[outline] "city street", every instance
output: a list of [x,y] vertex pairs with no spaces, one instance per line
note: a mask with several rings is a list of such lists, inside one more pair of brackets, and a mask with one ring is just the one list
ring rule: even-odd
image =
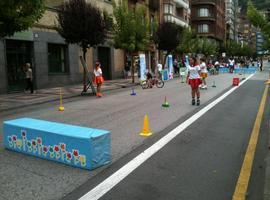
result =
[[[139,87],[135,87],[136,96],[131,96],[130,88],[108,91],[101,99],[91,96],[71,98],[64,102],[65,112],[59,112],[57,102],[51,102],[24,108],[16,109],[11,112],[1,112],[0,118],[1,122],[11,119],[22,117],[29,117],[95,128],[99,128],[111,131],[112,163],[92,171],[83,170],[57,163],[5,150],[2,144],[2,122],[0,133],[0,199],[6,200],[13,199],[49,199],[78,199],[120,168],[184,121],[231,88],[233,77],[246,78],[250,75],[219,74],[221,75],[208,77],[208,90],[201,91],[201,106],[191,106],[190,90],[189,86],[177,79],[166,82],[164,88],[160,89],[156,88],[143,90]],[[265,85],[264,81],[268,79],[269,69],[262,72],[258,72],[222,101],[216,105],[152,157],[144,163],[118,185],[100,199],[199,199],[231,199],[239,174],[249,139],[254,123]],[[249,199],[258,200],[263,191],[264,171],[264,158],[266,151],[268,132],[268,117],[263,119],[249,190]],[[150,137],[146,138],[139,135],[142,128],[144,114],[148,114],[150,127],[154,134]],[[161,107],[166,95],[170,108]],[[267,103],[264,115],[269,116],[269,103]],[[211,87],[214,81],[217,87]]]

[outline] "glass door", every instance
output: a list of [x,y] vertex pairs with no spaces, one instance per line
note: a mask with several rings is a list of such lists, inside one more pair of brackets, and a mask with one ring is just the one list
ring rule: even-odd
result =
[[25,74],[23,68],[24,70],[25,63],[31,63],[32,66],[32,54],[33,47],[32,42],[23,41],[11,40],[6,40],[6,53],[8,85],[8,90],[9,92],[22,91],[25,87]]

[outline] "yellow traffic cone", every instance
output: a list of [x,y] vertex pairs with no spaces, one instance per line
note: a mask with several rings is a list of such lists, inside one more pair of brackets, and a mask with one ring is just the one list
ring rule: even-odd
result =
[[60,105],[58,109],[60,111],[64,111],[64,108],[62,100],[62,96],[61,87],[60,90]]
[[152,133],[150,129],[149,128],[149,124],[148,117],[146,114],[144,117],[144,121],[142,130],[140,134],[142,136],[143,136],[147,137],[152,135]]

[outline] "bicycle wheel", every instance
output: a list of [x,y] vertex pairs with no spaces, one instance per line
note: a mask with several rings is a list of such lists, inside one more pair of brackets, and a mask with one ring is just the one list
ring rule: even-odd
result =
[[147,89],[148,88],[148,84],[146,80],[142,81],[141,80],[141,85],[142,89]]
[[164,81],[163,81],[159,79],[156,81],[156,85],[158,88],[162,88],[164,85]]

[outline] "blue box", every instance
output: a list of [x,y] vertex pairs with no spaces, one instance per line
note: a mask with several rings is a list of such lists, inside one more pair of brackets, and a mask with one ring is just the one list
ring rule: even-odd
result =
[[4,130],[3,140],[5,148],[11,150],[38,157],[59,162],[76,167],[92,170],[93,169],[106,164],[110,162],[111,157],[110,132],[105,130],[95,129],[47,121],[28,118],[20,118],[15,120],[5,121],[3,126]]
[[167,69],[165,69],[161,71],[162,75],[162,80],[165,81],[169,80],[169,73]]

